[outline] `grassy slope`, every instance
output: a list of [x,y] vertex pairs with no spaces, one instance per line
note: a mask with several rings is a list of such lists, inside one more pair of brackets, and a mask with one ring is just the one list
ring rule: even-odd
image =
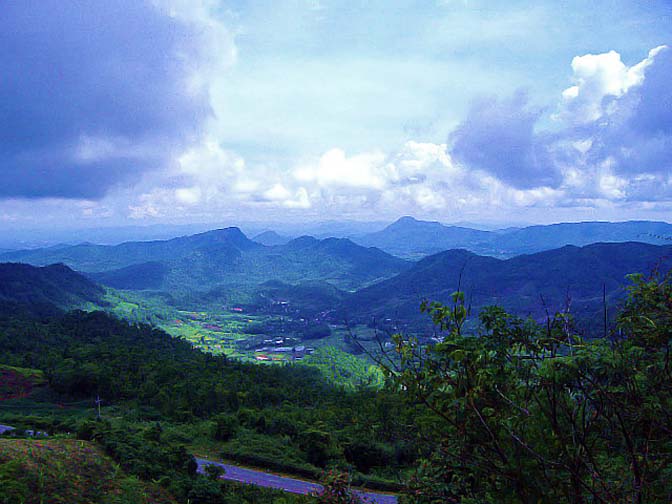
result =
[[365,356],[354,356],[334,346],[325,346],[317,349],[312,355],[308,355],[303,361],[303,364],[318,368],[326,378],[333,383],[347,387],[356,387],[361,385],[377,387],[382,386],[384,378],[382,371],[379,367],[369,362]]
[[21,398],[29,396],[35,388],[43,385],[47,382],[43,371],[39,370],[0,365],[0,401],[3,400]]
[[46,503],[83,504],[94,503],[111,504],[131,502],[141,504],[175,503],[173,499],[158,487],[127,476],[94,444],[77,440],[52,440],[0,439],[0,502]]

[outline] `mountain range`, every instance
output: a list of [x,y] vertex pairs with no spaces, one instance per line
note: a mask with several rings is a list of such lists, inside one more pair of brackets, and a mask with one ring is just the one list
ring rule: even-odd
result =
[[480,256],[465,250],[450,250],[424,258],[408,270],[394,277],[360,290],[347,298],[341,306],[341,316],[357,321],[388,318],[401,321],[428,319],[418,311],[421,301],[426,299],[450,304],[450,294],[459,289],[465,292],[468,303],[476,314],[482,306],[497,304],[521,316],[530,315],[537,318],[569,308],[576,317],[585,320],[600,316],[605,294],[607,305],[612,306],[625,296],[626,275],[633,273],[647,274],[655,270],[668,271],[672,265],[672,246],[659,246],[634,242],[620,243],[599,243],[583,247],[569,246],[528,255],[522,255],[504,260],[486,256]]
[[374,248],[362,247],[347,239],[331,238],[320,240],[307,236],[294,239],[283,245],[265,246],[249,239],[237,228],[227,228],[169,240],[142,242],[129,242],[114,246],[87,244],[73,246],[10,252],[0,255],[0,261],[18,261],[40,266],[56,263],[63,263],[78,271],[84,272],[93,279],[116,288],[136,290],[149,289],[174,292],[189,291],[207,291],[217,286],[226,285],[234,289],[246,289],[270,280],[277,280],[291,284],[314,280],[326,281],[341,289],[353,290],[395,275],[410,267],[411,263]]
[[[341,238],[317,239],[308,235],[270,246],[248,239],[238,228],[228,228],[166,240],[125,243],[113,246],[87,244],[0,253],[0,261],[29,263],[38,266],[62,263],[26,277],[30,286],[36,277],[52,287],[41,290],[44,302],[62,307],[64,300],[90,299],[101,294],[94,282],[123,290],[158,291],[191,300],[192,304],[230,302],[261,306],[280,299],[308,313],[332,311],[335,323],[348,319],[362,322],[384,318],[412,321],[427,319],[417,309],[423,298],[445,302],[456,288],[463,288],[473,309],[496,303],[518,314],[538,317],[571,305],[571,311],[583,319],[594,317],[601,309],[605,292],[608,306],[622,300],[626,274],[651,271],[658,264],[664,269],[668,268],[672,245],[656,245],[638,242],[618,242],[632,236],[667,243],[669,224],[648,222],[562,224],[495,231],[477,230],[403,218],[384,230],[358,239],[367,244],[376,243],[389,252]],[[389,254],[420,255],[420,250],[449,247],[454,243],[470,243],[470,247],[447,249],[413,262]],[[580,244],[605,235],[612,243],[600,243],[583,246],[570,245],[551,247],[568,241]],[[18,282],[4,273],[0,301]],[[60,298],[53,289],[60,282],[75,289]],[[512,250],[550,249],[508,257]],[[83,281],[63,265],[84,273],[90,280]],[[493,254],[474,253],[473,249],[488,248]],[[265,237],[274,241],[279,235],[265,233]],[[14,298],[21,298],[21,289],[15,289]]]
[[[594,244],[583,247],[570,246],[506,259],[478,255],[465,250],[449,250],[424,258],[413,265],[374,249],[366,249],[344,239],[318,240],[307,236],[278,247],[265,247],[245,239],[236,248],[232,243],[241,240],[241,232],[226,231],[215,235],[222,248],[199,247],[173,261],[140,263],[102,273],[87,273],[88,279],[62,264],[37,268],[24,264],[0,264],[0,301],[70,308],[90,303],[101,305],[104,290],[90,279],[116,288],[161,290],[174,294],[169,285],[181,277],[192,286],[196,301],[202,303],[241,299],[241,291],[250,306],[267,306],[278,300],[307,315],[329,310],[333,322],[369,323],[373,320],[390,320],[426,326],[429,319],[419,311],[420,302],[427,299],[449,304],[451,292],[460,289],[466,293],[468,304],[475,314],[483,306],[497,304],[518,315],[539,318],[567,309],[581,321],[601,320],[604,301],[611,308],[625,297],[626,275],[633,273],[668,272],[672,264],[672,245],[660,246],[635,242]],[[259,269],[246,283],[236,286],[232,282],[244,275],[244,268],[252,269],[256,263]],[[357,281],[362,285],[356,290],[339,289],[338,284],[353,284]],[[100,260],[109,261],[114,251],[104,248]],[[200,245],[213,243],[202,235],[192,239]],[[156,256],[167,245],[150,245]],[[194,286],[198,280],[204,281],[200,290]],[[367,285],[366,280],[383,276]],[[224,240],[222,235],[231,235],[232,240]]]
[[666,244],[672,237],[672,223],[645,221],[564,223],[487,231],[457,226],[449,226],[436,222],[421,221],[410,217],[403,217],[382,230],[353,238],[355,242],[368,247],[376,247],[399,257],[416,259],[449,249],[465,249],[479,254],[504,258],[558,248],[567,245],[582,246],[599,242],[619,242],[634,241],[653,244]]

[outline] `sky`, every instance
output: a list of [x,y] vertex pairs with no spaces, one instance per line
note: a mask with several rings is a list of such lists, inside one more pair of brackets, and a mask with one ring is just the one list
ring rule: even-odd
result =
[[672,219],[672,1],[541,0],[536,2],[480,0],[114,0],[21,0],[0,6],[0,229],[137,225],[198,222],[231,223],[256,221],[391,220],[406,215],[443,222],[540,223],[589,220]]

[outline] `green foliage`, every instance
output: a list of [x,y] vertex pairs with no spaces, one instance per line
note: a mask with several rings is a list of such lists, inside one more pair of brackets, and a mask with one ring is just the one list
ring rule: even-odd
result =
[[336,455],[336,453],[332,437],[328,432],[312,428],[301,433],[299,439],[299,445],[306,454],[308,462],[318,467],[325,467],[331,458]]
[[395,461],[395,452],[394,448],[386,444],[377,442],[371,438],[357,437],[345,446],[345,454],[346,460],[354,465],[358,471],[367,474],[375,467],[385,467],[394,465],[397,461]]
[[25,502],[28,497],[30,490],[28,484],[22,476],[23,469],[19,460],[10,460],[0,464],[0,503],[5,504],[12,504],[18,502]]
[[[249,464],[315,477],[324,465],[354,463],[364,472],[378,473],[386,460],[391,470],[373,480],[396,478],[396,472],[413,459],[396,457],[397,440],[407,431],[413,412],[404,410],[395,394],[368,388],[341,389],[328,384],[317,371],[304,366],[258,366],[205,354],[187,344],[147,325],[125,323],[103,313],[76,312],[41,321],[21,316],[0,318],[0,362],[40,371],[47,386],[40,393],[40,403],[34,398],[0,402],[0,418],[13,425],[56,432],[74,432],[80,439],[96,441],[128,475],[163,482],[174,496],[186,498],[195,480],[189,452],[222,456]],[[346,460],[345,448],[354,439],[376,438],[377,444],[368,451],[351,449]],[[103,398],[102,421],[95,421],[95,397]]]
[[383,374],[378,366],[363,358],[354,356],[333,346],[326,346],[316,349],[314,353],[306,356],[301,364],[317,369],[331,382],[351,389],[366,388],[380,388],[383,383]]
[[353,492],[350,486],[348,474],[338,471],[330,470],[324,474],[321,482],[323,486],[322,490],[316,494],[318,504],[365,504],[365,500],[361,498]]
[[213,418],[214,422],[214,427],[213,436],[215,440],[222,441],[228,441],[235,436],[236,433],[239,426],[238,420],[236,416],[228,414],[219,414]]
[[188,502],[195,504],[220,504],[222,499],[221,486],[215,481],[209,478],[199,478],[193,484],[187,494]]
[[67,504],[89,504],[100,503],[111,504],[131,502],[141,504],[165,504],[174,503],[173,499],[155,485],[129,476],[117,466],[93,444],[81,441],[69,440],[13,440],[5,439],[0,441],[0,503],[13,504],[22,503],[29,504],[58,503]]
[[221,478],[225,474],[225,470],[221,466],[213,464],[208,464],[205,468],[205,472],[208,478],[212,480],[217,480]]
[[315,339],[321,339],[327,337],[331,335],[331,329],[329,325],[325,323],[319,324],[311,325],[305,328],[302,335],[304,339],[308,340]]
[[387,372],[409,399],[424,405],[434,419],[426,429],[436,445],[427,447],[424,461],[418,467],[406,500],[410,502],[561,502],[648,503],[669,502],[672,491],[672,439],[669,428],[672,417],[672,381],[670,359],[672,299],[669,279],[634,277],[627,304],[620,317],[622,336],[608,339],[586,340],[577,336],[567,315],[558,315],[544,327],[513,317],[500,308],[489,308],[480,314],[482,329],[477,338],[461,333],[463,295],[453,295],[454,306],[429,305],[434,322],[448,330],[442,342],[428,349],[396,336],[396,342],[401,358],[401,368]]
[[0,263],[0,315],[4,313],[9,314],[23,313],[39,317],[53,315],[60,309],[80,308],[88,304],[103,304],[104,289],[77,273],[62,264],[53,264],[49,266],[38,268],[26,264]]
[[659,349],[668,343],[672,329],[672,285],[671,272],[662,278],[654,276],[647,278],[640,274],[630,276],[631,284],[629,288],[629,298],[618,318],[619,327],[628,335],[629,339],[638,345],[648,349]]

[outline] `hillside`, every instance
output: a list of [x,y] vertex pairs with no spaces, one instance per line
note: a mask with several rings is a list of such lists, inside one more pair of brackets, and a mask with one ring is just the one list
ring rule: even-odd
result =
[[95,504],[103,502],[131,502],[141,504],[168,504],[177,502],[166,492],[154,484],[130,477],[118,468],[113,460],[105,454],[101,448],[90,442],[71,439],[52,440],[0,439],[0,501],[30,504],[39,504],[47,502],[54,504]]
[[222,284],[234,290],[247,291],[266,281],[277,280],[289,283],[316,280],[327,281],[343,289],[351,290],[394,275],[410,267],[409,263],[376,249],[362,247],[346,239],[330,239],[320,240],[310,237],[298,238],[283,245],[265,246],[250,240],[237,228],[229,228],[165,241],[131,242],[115,246],[105,246],[86,244],[55,249],[42,249],[11,252],[0,257],[5,260],[21,261],[36,265],[42,265],[61,262],[79,271],[88,273],[93,279],[116,288],[137,290],[148,289],[178,292],[191,290],[204,292]]
[[[653,446],[655,456],[669,468],[665,418],[657,407],[643,409],[641,404],[669,404],[670,388],[666,373],[672,291],[667,281],[639,282],[638,293],[621,312],[627,321],[616,339],[565,337],[562,325],[553,325],[553,338],[547,338],[544,324],[522,323],[501,313],[495,315],[488,330],[449,335],[444,345],[414,347],[413,340],[395,339],[402,359],[389,361],[393,366],[410,356],[411,373],[388,373],[398,386],[379,388],[383,372],[327,346],[317,350],[304,360],[316,371],[298,360],[288,365],[257,365],[200,352],[188,343],[147,325],[126,323],[101,312],[76,311],[39,320],[16,312],[0,318],[0,370],[14,381],[2,389],[0,424],[49,433],[48,439],[0,439],[0,502],[117,503],[190,502],[197,504],[232,502],[263,504],[274,502],[307,503],[311,498],[278,495],[269,490],[238,486],[197,473],[193,454],[314,478],[331,466],[350,467],[352,479],[378,489],[399,490],[414,496],[419,453],[430,453],[440,443],[455,443],[456,450],[486,445],[479,460],[488,461],[491,440],[479,417],[454,387],[444,387],[456,374],[481,405],[493,405],[487,414],[512,463],[500,471],[504,482],[518,465],[519,444],[509,436],[512,418],[517,431],[565,465],[566,448],[553,440],[570,439],[575,424],[562,425],[558,436],[552,420],[568,412],[544,401],[556,392],[573,419],[581,417],[586,389],[597,405],[608,399],[610,419],[591,425],[591,454],[616,491],[630,466],[617,412],[626,411],[628,435],[637,436],[637,447]],[[397,301],[408,295],[408,285],[444,296],[461,283],[465,291],[489,298],[533,300],[535,290],[551,289],[549,297],[568,288],[589,291],[595,281],[606,280],[610,296],[619,289],[616,278],[625,272],[668,267],[672,248],[626,243],[570,247],[501,261],[457,249],[428,257],[403,274],[352,295],[352,300],[381,286]],[[272,296],[348,296],[320,282],[291,286],[269,281],[264,286]],[[565,470],[555,471],[547,485],[548,470],[531,465],[520,481],[544,484],[534,495],[545,496],[567,480]],[[292,244],[300,250],[313,247],[351,253],[349,242],[303,239]],[[331,385],[321,373],[338,382],[367,374],[373,378],[351,388]],[[431,410],[408,394],[413,386],[430,391]],[[654,473],[655,495],[669,496],[669,479]],[[96,397],[103,398],[101,420],[96,420]],[[479,464],[476,481],[490,482]],[[641,430],[640,414],[656,431]],[[432,502],[450,502],[450,495],[443,494]],[[442,422],[449,417],[456,430],[448,430]],[[458,432],[474,433],[466,442]],[[481,293],[476,287],[478,281],[487,281]],[[490,392],[506,386],[499,397]],[[584,446],[574,441],[575,453]],[[661,498],[641,502],[666,502]]]
[[0,260],[25,262],[36,265],[43,265],[61,262],[79,271],[86,272],[108,271],[148,262],[164,262],[187,256],[197,251],[215,249],[235,255],[237,251],[247,250],[261,246],[250,240],[237,228],[227,228],[193,235],[164,240],[140,242],[128,242],[113,246],[97,245],[88,243],[72,246],[65,246],[28,250],[14,251],[0,256]]
[[88,273],[87,276],[97,282],[117,289],[140,290],[156,290],[160,289],[168,271],[167,267],[164,263],[158,262],[148,262],[132,265],[122,268],[104,272],[92,273]]
[[530,226],[522,228],[510,228],[493,231],[486,231],[456,226],[447,226],[437,222],[420,221],[410,217],[403,217],[381,231],[356,238],[357,243],[367,246],[374,246],[400,257],[417,258],[450,249],[461,248],[480,254],[498,257],[508,257],[558,248],[568,245],[581,246],[601,242],[621,242],[634,241],[662,245],[672,236],[672,225],[664,222],[640,221],[616,222],[585,222]]
[[103,303],[104,289],[93,282],[62,264],[55,264],[43,267],[36,267],[25,264],[11,263],[0,263],[0,304],[6,305],[20,305],[32,310],[70,309],[83,306],[90,303],[99,304]]
[[460,287],[466,294],[469,302],[474,309],[493,304],[501,305],[519,315],[531,314],[537,318],[545,314],[542,298],[552,312],[562,309],[571,301],[571,311],[578,317],[590,317],[599,311],[602,305],[603,285],[607,292],[608,303],[613,304],[623,296],[626,274],[650,271],[659,265],[668,270],[671,264],[672,246],[658,246],[632,242],[609,244],[601,243],[583,247],[567,246],[559,249],[503,260],[479,255],[463,250],[451,250],[428,257],[420,261],[409,270],[395,277],[361,290],[349,297],[342,306],[343,315],[356,319],[366,319],[372,317],[405,320],[417,320],[427,316],[420,314],[418,308],[423,298],[449,303],[450,294]]
[[[287,366],[266,366],[237,361],[200,352],[189,343],[146,325],[125,323],[101,312],[75,312],[55,316],[37,324],[34,318],[18,315],[0,319],[0,364],[13,371],[47,377],[48,383],[38,391],[9,391],[13,397],[0,402],[0,423],[22,429],[38,429],[50,435],[94,441],[125,473],[146,481],[156,482],[181,502],[204,504],[219,502],[263,503],[278,502],[308,502],[302,498],[278,498],[277,494],[210,483],[195,473],[194,453],[232,460],[316,478],[331,461],[342,466],[349,462],[360,471],[352,477],[396,489],[391,476],[414,460],[412,447],[406,453],[400,435],[412,412],[398,411],[393,419],[385,414],[398,402],[392,395],[366,388],[348,390],[330,385],[317,371],[299,363]],[[20,453],[12,452],[3,460],[0,447],[0,492],[5,474],[14,482],[19,474],[28,477],[31,472],[21,467]],[[70,467],[54,453],[48,465],[68,480]],[[103,398],[102,421],[96,421],[95,397]],[[371,421],[358,426],[352,419],[361,415]],[[31,371],[13,366],[26,362],[33,364]],[[86,463],[74,452],[70,458],[79,464]],[[129,499],[112,502],[144,502]],[[3,469],[6,459],[12,466]],[[101,474],[100,485],[106,484]]]
[[256,291],[257,298],[255,303],[259,308],[267,307],[272,310],[279,312],[284,305],[295,307],[300,307],[301,313],[308,315],[314,315],[318,313],[333,309],[347,294],[328,283],[323,281],[314,281],[302,282],[296,285],[292,285],[276,281],[269,281],[259,286]]

